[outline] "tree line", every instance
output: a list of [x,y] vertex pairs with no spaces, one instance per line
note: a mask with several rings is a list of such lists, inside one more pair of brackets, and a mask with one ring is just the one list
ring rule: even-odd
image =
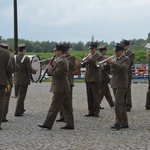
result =
[[[18,43],[25,43],[26,45],[27,51],[30,52],[35,52],[37,53],[42,52],[46,53],[47,52],[53,52],[53,50],[55,46],[56,42],[52,41],[51,42],[49,41],[31,41],[23,39],[18,39]],[[135,50],[140,50],[144,48],[147,43],[150,43],[150,33],[148,33],[147,39],[132,39],[131,48]],[[71,46],[72,50],[77,51],[83,51],[88,49],[88,42],[85,43],[81,41],[77,42],[69,42]],[[102,41],[96,41],[100,44],[106,44],[108,48],[108,49],[112,50],[115,44],[115,41],[113,41],[109,43]],[[10,39],[2,39],[1,41],[5,43],[9,44],[9,45],[12,49],[14,46],[14,39],[12,38],[8,38]]]

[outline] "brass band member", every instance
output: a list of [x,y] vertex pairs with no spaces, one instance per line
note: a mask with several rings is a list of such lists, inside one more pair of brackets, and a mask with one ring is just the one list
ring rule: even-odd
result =
[[111,86],[113,90],[115,99],[115,110],[116,120],[114,126],[112,126],[113,129],[117,129],[118,130],[122,128],[128,128],[128,121],[126,109],[125,103],[124,96],[128,87],[128,70],[130,65],[130,61],[129,58],[124,55],[124,45],[119,43],[117,43],[114,50],[116,55],[116,61],[112,61],[110,58],[108,61],[111,65],[112,78],[111,81]]
[[[110,81],[109,72],[110,74],[109,68],[110,70],[110,65],[106,64],[106,65],[101,66],[100,72],[101,70],[101,77],[100,75],[101,79],[100,86],[100,92],[99,90],[100,96],[100,105],[104,96],[105,96],[106,99],[109,104],[109,105],[111,108],[114,107],[114,102],[110,93],[110,90],[108,84]],[[98,47],[98,51],[99,50],[103,60],[104,60],[108,57],[106,57],[107,52],[107,48],[106,45],[101,45]],[[102,109],[103,109],[103,107],[99,107]]]
[[12,69],[10,56],[9,52],[4,49],[0,47],[0,130],[2,129],[1,126],[3,111],[4,101],[5,95],[5,91],[6,85],[10,84],[9,83],[8,79],[10,79],[12,75]]
[[[73,112],[72,102],[72,98],[74,83],[74,73],[73,75],[75,64],[75,57],[70,54],[70,45],[66,43],[63,45],[67,48],[66,49],[65,55],[69,65],[69,72],[68,76],[70,87],[69,95],[70,101],[69,100],[72,111]],[[58,122],[64,122],[65,120],[63,109],[62,107],[62,110],[60,112],[60,119],[56,120]]]
[[126,109],[128,112],[131,110],[132,106],[132,102],[131,91],[131,87],[132,73],[132,67],[134,63],[135,55],[129,48],[129,46],[131,42],[132,41],[127,40],[123,40],[123,42],[122,42],[124,45],[124,52],[125,50],[124,55],[127,56],[130,60],[130,64],[128,72],[128,87],[125,95]]
[[[8,85],[9,89],[9,90],[5,92],[4,104],[3,109],[3,113],[2,122],[8,122],[8,118],[7,120],[6,117],[8,112],[9,106],[9,102],[12,89],[13,85],[12,80],[12,75],[10,75],[8,79],[9,83]],[[9,47],[10,46],[4,43],[0,43],[0,47],[6,50],[6,51],[10,51],[8,49]],[[13,59],[11,57],[11,62],[10,63],[12,70],[12,74],[14,72],[13,69],[14,71],[12,63]]]
[[65,55],[65,46],[62,44],[57,44],[54,50],[55,52],[56,57],[55,64],[53,67],[50,64],[48,68],[48,73],[52,75],[52,80],[51,87],[50,91],[54,93],[53,94],[52,102],[47,115],[46,120],[45,120],[43,125],[38,125],[39,127],[49,129],[49,130],[51,129],[53,125],[55,120],[58,113],[61,109],[63,107],[65,117],[67,125],[61,128],[62,129],[74,129],[74,121],[72,109],[70,103],[69,94],[70,90],[70,86],[68,78],[69,68],[68,62]]
[[24,103],[28,87],[28,86],[30,83],[30,75],[31,73],[36,74],[37,70],[34,70],[31,66],[30,60],[28,56],[25,56],[26,50],[26,45],[23,43],[19,44],[18,43],[18,48],[19,52],[17,56],[15,58],[15,67],[14,82],[16,86],[17,84],[18,90],[18,94],[17,103],[16,107],[15,114],[16,117],[23,116],[23,114],[25,111],[24,107]]
[[99,117],[100,110],[99,101],[99,88],[100,78],[100,74],[99,67],[96,66],[96,62],[101,60],[101,58],[99,54],[97,53],[97,49],[98,43],[96,42],[90,42],[89,46],[90,54],[86,59],[81,66],[82,67],[86,67],[86,72],[85,76],[86,88],[87,95],[88,111],[89,111],[87,115],[84,116],[88,117],[92,116],[95,117]]

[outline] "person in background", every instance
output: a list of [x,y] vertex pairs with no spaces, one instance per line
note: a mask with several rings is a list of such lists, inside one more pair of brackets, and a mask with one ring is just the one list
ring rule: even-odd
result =
[[24,55],[26,54],[26,45],[24,43],[20,43],[19,45],[18,43],[18,51],[19,51],[18,55],[13,56],[15,57],[15,67],[14,80],[14,84],[17,85],[18,89],[18,95],[16,108],[15,112],[15,116],[18,117],[23,116],[23,115],[26,110],[24,108],[24,102],[26,97],[28,86],[30,83],[31,76],[30,78],[31,73],[36,74],[37,70],[33,69],[31,66],[30,60],[28,56]]
[[127,112],[130,112],[132,107],[132,103],[131,88],[132,73],[132,67],[134,63],[135,55],[129,48],[129,46],[131,42],[132,41],[127,40],[123,40],[122,43],[123,45],[124,43],[124,55],[128,57],[130,60],[130,64],[128,72],[128,86],[127,90],[125,94],[126,109]]
[[111,88],[113,89],[115,100],[115,112],[116,118],[114,126],[110,127],[113,129],[119,130],[123,128],[129,128],[128,123],[128,119],[127,115],[125,102],[124,98],[126,91],[128,87],[128,72],[130,65],[130,59],[124,55],[124,45],[120,43],[116,43],[115,49],[114,50],[116,55],[116,59],[117,60],[113,61],[110,59],[109,58],[108,62],[111,66],[112,77],[111,80]]
[[[110,93],[110,90],[108,84],[110,81],[109,73],[111,73],[107,70],[110,70],[110,65],[108,64],[104,64],[106,65],[102,65],[100,71],[101,72],[101,76],[99,77],[101,77],[100,88],[99,94],[101,95],[99,95],[100,101],[100,106],[102,101],[102,100],[104,97],[104,95],[106,99],[109,104],[109,105],[111,108],[114,107],[114,102]],[[102,60],[104,60],[108,57],[106,57],[107,52],[107,48],[106,45],[101,45],[98,47],[98,51],[99,50],[102,57]],[[101,109],[104,107],[100,107]]]
[[100,55],[97,53],[97,49],[98,43],[93,41],[89,43],[89,48],[90,52],[89,55],[85,56],[85,60],[81,63],[81,67],[84,68],[86,67],[85,79],[86,85],[87,98],[88,108],[88,114],[84,116],[86,117],[99,117],[100,110],[99,99],[99,94],[100,76],[100,69],[96,64],[97,60],[98,62],[102,60]]

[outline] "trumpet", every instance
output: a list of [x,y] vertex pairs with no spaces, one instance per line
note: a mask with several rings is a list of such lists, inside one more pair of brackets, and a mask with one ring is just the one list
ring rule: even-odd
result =
[[5,88],[5,92],[8,93],[10,92],[11,88],[11,87],[8,83]]
[[81,61],[83,63],[87,61],[87,58],[92,56],[92,54],[90,52],[88,55],[84,57]]
[[114,61],[116,57],[116,55],[113,55],[99,62],[97,60],[96,65],[98,67],[100,67],[102,65],[103,65],[110,59]]

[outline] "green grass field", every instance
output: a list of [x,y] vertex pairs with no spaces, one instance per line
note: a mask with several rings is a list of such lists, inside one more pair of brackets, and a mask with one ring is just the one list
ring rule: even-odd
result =
[[[147,63],[147,57],[146,50],[144,49],[142,50],[133,50],[133,51],[135,54],[135,63]],[[39,56],[41,60],[46,59],[53,57],[54,54],[50,52],[48,53],[27,53],[27,55],[35,55]],[[71,51],[71,54],[80,60],[84,57],[84,55],[89,53],[89,51],[87,50],[83,51]],[[108,56],[108,57],[112,55],[114,55],[114,51],[112,50],[110,50],[107,52]]]

